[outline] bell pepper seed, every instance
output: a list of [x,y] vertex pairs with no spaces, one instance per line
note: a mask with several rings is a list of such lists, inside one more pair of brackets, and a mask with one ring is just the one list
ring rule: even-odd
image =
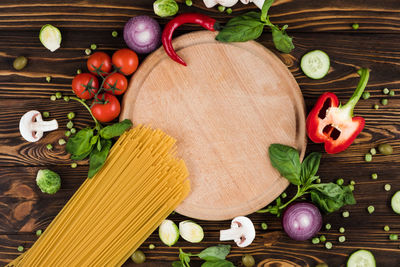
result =
[[319,244],[320,243],[320,239],[317,237],[312,238],[312,242],[311,240],[312,244]]
[[385,93],[385,95],[389,94],[389,89],[388,88],[384,88],[382,91],[384,95]]
[[77,163],[73,162],[75,163],[71,163],[71,168],[76,168],[77,167]]
[[366,100],[370,98],[370,93],[366,91],[366,92],[363,93],[362,96],[363,99]]
[[372,155],[370,153],[366,153],[368,154],[365,154],[365,161],[367,162],[371,162],[372,160]]
[[344,227],[340,227],[339,230],[340,233],[344,233],[345,232],[345,228]]
[[385,184],[384,187],[385,192],[386,191],[390,191],[391,189],[391,185],[389,184]]
[[390,231],[390,227],[387,225],[385,225],[383,229],[385,229],[383,230],[387,232]]
[[386,99],[382,99],[381,102],[381,104],[385,106],[386,105],[388,104],[388,99],[384,98]]
[[369,214],[372,214],[375,210],[374,206],[370,205],[370,207],[369,205],[367,209]]
[[375,180],[379,178],[378,177],[377,173],[372,173],[371,176],[371,178]]
[[325,245],[326,249],[332,249],[333,246],[331,242],[326,242]]
[[342,214],[343,217],[345,218],[349,217],[350,213],[347,211],[343,211]]

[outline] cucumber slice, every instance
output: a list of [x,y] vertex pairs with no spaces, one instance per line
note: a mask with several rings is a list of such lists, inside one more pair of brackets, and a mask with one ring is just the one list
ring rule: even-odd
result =
[[376,262],[374,256],[370,251],[366,250],[358,250],[353,253],[350,256],[347,262],[347,267],[376,267]]
[[395,213],[400,214],[400,191],[397,191],[392,197],[391,202],[391,206],[392,208]]
[[164,220],[159,227],[159,236],[161,240],[164,244],[168,246],[172,246],[178,241],[179,237],[179,231],[177,226],[173,221],[169,220]]
[[302,57],[301,62],[301,68],[305,75],[310,78],[313,79],[320,79],[324,77],[325,77],[329,70],[330,66],[330,60],[328,55],[324,52],[320,50],[314,50],[307,53]]
[[198,243],[202,241],[204,237],[204,232],[201,226],[189,220],[187,220],[179,223],[179,230],[182,237],[185,240],[192,243]]
[[61,33],[58,28],[55,27],[49,24],[45,24],[41,29],[39,34],[39,38],[42,44],[48,49],[52,52],[53,52],[59,48],[62,40]]

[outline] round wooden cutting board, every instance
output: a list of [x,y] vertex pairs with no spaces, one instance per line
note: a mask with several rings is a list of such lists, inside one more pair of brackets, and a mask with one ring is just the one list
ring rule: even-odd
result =
[[136,124],[148,124],[155,128],[159,128],[177,139],[178,155],[184,159],[189,171],[192,191],[176,211],[181,214],[194,218],[206,220],[221,220],[230,219],[236,216],[249,214],[267,205],[283,192],[289,183],[270,164],[268,150],[269,144],[278,143],[294,146],[300,150],[302,159],[306,146],[304,102],[301,92],[295,80],[285,65],[271,52],[260,44],[253,41],[242,43],[222,43],[215,41],[215,32],[200,31],[184,35],[174,40],[173,44],[177,52],[186,62],[188,66],[184,67],[170,59],[161,48],[149,55],[131,79],[128,90],[123,99],[121,119],[129,118]]

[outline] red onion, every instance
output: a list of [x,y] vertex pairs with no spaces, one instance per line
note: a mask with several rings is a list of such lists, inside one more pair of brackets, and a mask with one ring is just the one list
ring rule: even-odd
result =
[[290,205],[284,212],[282,221],[283,227],[288,236],[295,240],[301,241],[306,240],[312,237],[321,229],[322,223],[322,216],[318,208],[314,204],[303,202]]
[[160,26],[157,21],[148,16],[142,15],[140,16],[136,16],[132,18],[125,24],[124,31],[124,39],[129,48],[130,48],[136,52],[141,54],[145,53],[149,53],[153,51],[160,46],[161,42],[161,30]]

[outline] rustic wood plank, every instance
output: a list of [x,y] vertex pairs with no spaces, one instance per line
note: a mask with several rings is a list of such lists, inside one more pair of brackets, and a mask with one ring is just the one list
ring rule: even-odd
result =
[[[99,28],[107,29],[122,28],[125,22],[131,17],[137,15],[149,15],[155,17],[152,6],[153,1],[143,0],[133,2],[128,0],[116,0],[112,2],[105,0],[72,1],[66,2],[58,0],[34,1],[21,1],[5,0],[0,3],[1,14],[0,19],[0,29],[26,29],[39,30],[41,26],[47,23],[52,23],[64,29]],[[373,1],[356,0],[352,1],[335,0],[331,1],[285,0],[277,0],[270,11],[272,23],[289,24],[291,31],[315,32],[328,31],[352,31],[351,24],[356,22],[361,25],[360,31],[373,32],[400,32],[400,8],[396,0]],[[220,13],[217,8],[207,9],[201,0],[195,0],[192,7],[187,7],[184,0],[180,0],[180,12],[201,12],[212,16],[225,23],[230,17],[252,10],[258,10],[253,4],[244,5],[240,3],[234,6],[232,14]],[[169,19],[159,19],[163,24]]]

